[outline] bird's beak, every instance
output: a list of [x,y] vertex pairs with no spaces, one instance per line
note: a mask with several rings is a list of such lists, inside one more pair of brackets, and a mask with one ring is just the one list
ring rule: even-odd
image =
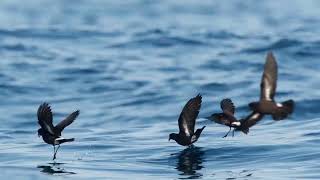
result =
[[171,140],[169,136],[168,141],[170,141]]

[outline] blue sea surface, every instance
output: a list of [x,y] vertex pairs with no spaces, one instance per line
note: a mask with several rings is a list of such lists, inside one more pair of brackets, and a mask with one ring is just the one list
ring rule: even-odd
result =
[[[283,180],[302,179],[320,179],[320,2],[313,0],[300,1],[296,0],[268,1],[223,1],[195,0],[173,1],[130,0],[126,1],[78,0],[2,0],[0,4],[0,149],[0,179],[140,179],[224,179],[228,180],[239,179],[248,180],[271,179]],[[238,132],[234,137],[222,138],[229,128],[211,122],[203,118],[220,110],[219,100],[231,97],[236,106],[236,116],[240,118],[250,113],[247,103],[258,100],[260,92],[260,82],[267,51],[273,51],[278,61],[279,74],[276,98],[278,102],[293,98],[296,103],[296,110],[287,120],[275,122],[269,115],[251,129],[248,135]],[[51,104],[54,114],[54,123],[58,122],[74,110],[80,109],[81,113],[77,120],[65,130],[63,136],[67,138],[76,138],[75,142],[63,144],[58,153],[56,161],[52,161],[53,148],[37,136],[38,127],[36,114],[38,106],[45,101]],[[185,103],[200,92],[203,96],[203,103],[196,127],[207,126],[193,148],[182,147],[172,141],[168,142],[168,134],[178,131],[177,119]]]

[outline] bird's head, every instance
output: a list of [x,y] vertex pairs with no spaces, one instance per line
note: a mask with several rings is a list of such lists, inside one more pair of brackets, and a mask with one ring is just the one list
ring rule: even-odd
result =
[[170,139],[176,140],[178,135],[179,134],[173,133],[172,132],[169,136],[169,137],[168,141],[172,140]]
[[38,137],[42,136],[43,132],[43,129],[41,128],[39,129],[38,130]]

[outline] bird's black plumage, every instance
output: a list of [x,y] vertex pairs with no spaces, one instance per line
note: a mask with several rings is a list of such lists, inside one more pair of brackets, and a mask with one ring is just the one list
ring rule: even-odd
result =
[[[62,131],[76,119],[80,112],[79,110],[76,111],[72,113],[59,123],[55,126],[53,124],[53,115],[51,109],[51,108],[48,103],[44,103],[39,106],[37,113],[38,118],[38,122],[41,127],[38,131],[38,135],[43,137],[44,142],[45,142],[54,146],[54,152],[53,161],[56,157],[56,154],[59,148],[62,143],[74,141],[74,138],[66,139],[62,137],[61,138]],[[56,150],[55,146],[57,145],[59,146]]]
[[199,93],[197,96],[189,100],[184,107],[179,117],[178,121],[179,129],[179,134],[173,133],[169,135],[169,140],[172,139],[174,140],[179,144],[184,146],[188,146],[192,144],[197,141],[201,134],[201,133],[205,127],[204,125],[201,129],[197,129],[195,133],[194,131],[196,119],[198,116],[201,107],[202,99],[201,95]]
[[292,113],[294,108],[294,102],[293,100],[289,100],[282,103],[277,103],[274,99],[276,92],[277,85],[278,71],[277,63],[275,58],[272,52],[269,52],[267,55],[263,73],[260,86],[260,100],[257,102],[253,102],[249,104],[249,106],[254,112],[258,112],[264,114],[268,114],[272,115],[273,119],[276,120],[280,120],[285,119],[288,115]]
[[224,114],[227,114],[232,116],[232,114],[233,116],[235,112],[235,108],[234,104],[231,99],[227,98],[228,99],[224,99],[220,102],[220,106]]
[[234,104],[231,99],[227,98],[228,99],[223,99],[220,103],[222,113],[215,113],[208,117],[206,118],[219,124],[221,124],[227,126],[230,128],[226,135],[222,137],[227,137],[232,128],[235,128],[241,125],[240,121],[238,121],[234,115],[235,113],[235,108]]

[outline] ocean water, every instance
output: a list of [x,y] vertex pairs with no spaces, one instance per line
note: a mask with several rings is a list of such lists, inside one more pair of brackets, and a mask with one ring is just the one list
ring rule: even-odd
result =
[[[77,0],[31,0],[24,2],[16,0],[5,0],[0,2],[0,122],[0,163],[1,179],[167,179],[288,179],[320,179],[320,72],[320,20],[320,1],[253,1],[215,1],[203,0],[169,1],[131,0],[127,1]],[[202,118],[220,110],[219,101],[224,98],[232,98],[237,108],[236,115],[240,118],[250,113],[246,103],[259,99],[259,85],[267,51],[273,51],[278,61],[279,77],[276,99],[280,101],[292,99],[296,101],[296,110],[287,120],[276,122],[267,116],[246,135],[237,132],[235,137],[222,138],[228,128],[208,121]],[[54,123],[58,122],[69,113],[77,109],[81,111],[77,120],[64,131],[64,137],[76,138],[75,142],[63,144],[58,153],[58,160],[52,161],[53,148],[36,135],[38,127],[36,113],[38,106],[44,101],[49,102],[54,112]],[[203,94],[203,104],[196,127],[207,126],[194,148],[186,148],[168,141],[168,134],[178,132],[177,119],[186,101],[199,93]]]

